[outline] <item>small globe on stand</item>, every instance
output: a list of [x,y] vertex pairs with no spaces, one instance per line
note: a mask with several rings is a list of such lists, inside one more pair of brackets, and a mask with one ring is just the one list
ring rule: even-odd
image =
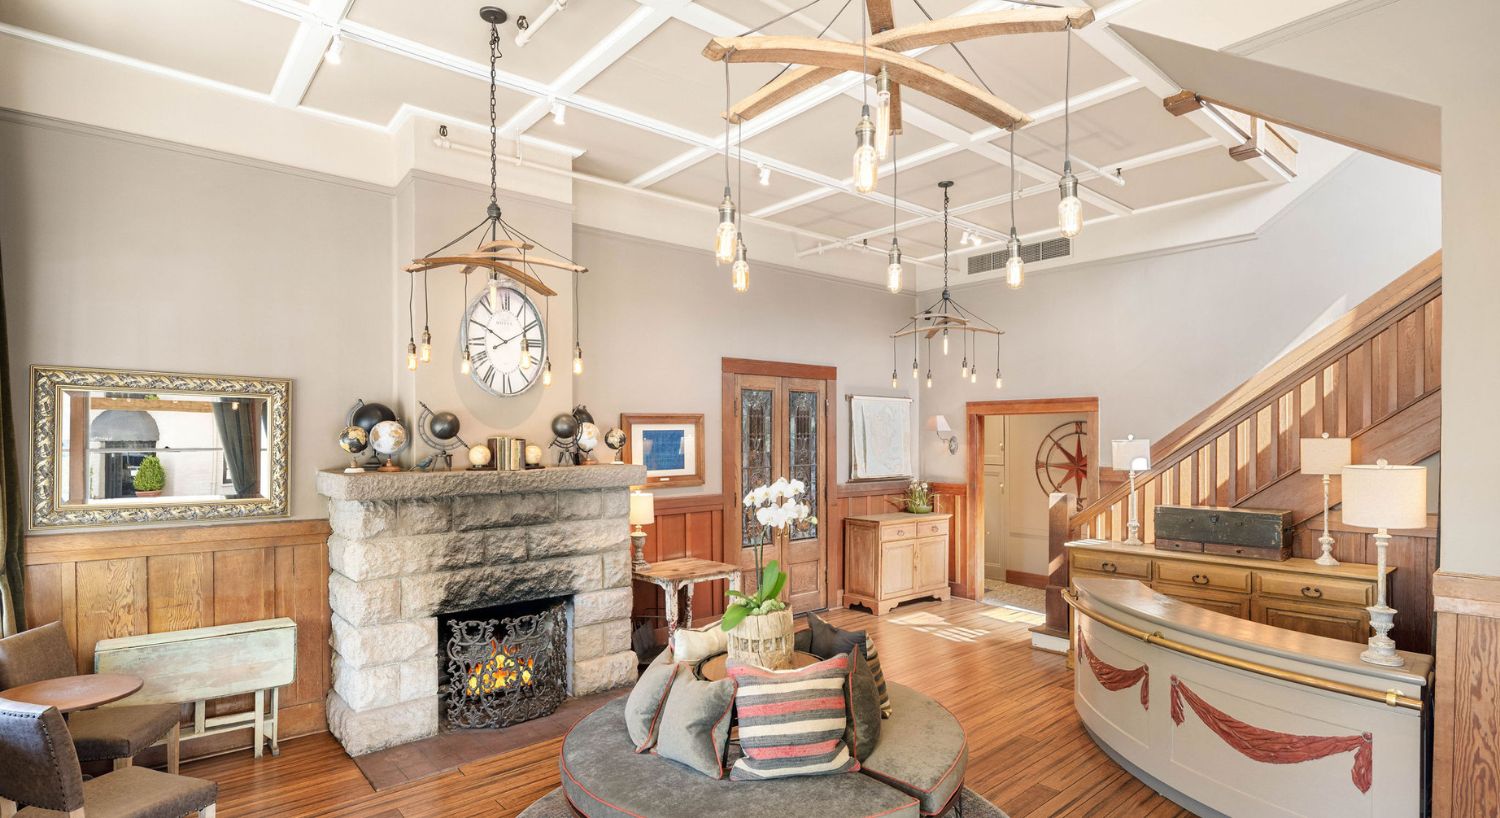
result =
[[600,442],[601,432],[593,422],[584,422],[579,425],[576,437],[577,446],[582,455],[585,462],[593,462],[593,451]]
[[388,421],[395,421],[396,417],[394,411],[384,404],[376,403],[362,403],[353,410],[350,417],[350,424],[359,427],[368,433],[372,431],[376,425]]
[[612,428],[605,434],[604,441],[606,446],[615,452],[613,463],[618,464],[623,464],[623,455],[622,451],[627,439],[625,434],[620,428]]
[[370,443],[376,452],[386,457],[386,463],[380,467],[378,471],[400,471],[399,467],[395,466],[393,462],[393,456],[407,447],[409,441],[405,428],[396,420],[387,420],[376,424],[370,433]]
[[432,414],[428,424],[428,430],[437,440],[451,440],[458,435],[460,424],[458,417],[452,412],[444,411]]
[[[353,456],[357,456],[369,447],[369,437],[366,430],[356,425],[350,425],[339,435],[338,442],[341,449]],[[365,471],[358,466],[356,457],[351,457],[351,466],[345,469],[345,473],[359,473]]]
[[471,470],[486,470],[488,467],[492,458],[492,454],[488,446],[484,444],[477,444],[469,448],[468,453],[468,459],[471,465]]

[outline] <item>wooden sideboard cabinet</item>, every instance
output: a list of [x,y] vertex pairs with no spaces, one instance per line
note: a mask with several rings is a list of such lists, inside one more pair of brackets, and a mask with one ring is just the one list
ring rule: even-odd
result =
[[[1111,541],[1085,540],[1068,543],[1070,581],[1085,577],[1135,578],[1161,594],[1222,614],[1305,633],[1354,642],[1365,642],[1370,635],[1368,606],[1375,604],[1377,579],[1375,565],[1346,562],[1334,567],[1321,566],[1311,559],[1294,558],[1282,561],[1249,559],[1203,553],[1160,550],[1151,545],[1134,547]],[[1393,570],[1387,567],[1387,583]]]
[[917,514],[891,513],[848,517],[844,519],[845,577],[844,603],[861,605],[882,616],[899,603],[929,596],[945,601],[951,595],[948,582],[950,513]]

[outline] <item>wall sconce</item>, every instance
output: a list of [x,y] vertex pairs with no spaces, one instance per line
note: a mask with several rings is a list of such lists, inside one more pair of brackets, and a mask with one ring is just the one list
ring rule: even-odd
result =
[[959,444],[956,436],[944,415],[935,415],[931,421],[931,426],[941,441],[945,441],[947,449],[950,455],[956,454]]

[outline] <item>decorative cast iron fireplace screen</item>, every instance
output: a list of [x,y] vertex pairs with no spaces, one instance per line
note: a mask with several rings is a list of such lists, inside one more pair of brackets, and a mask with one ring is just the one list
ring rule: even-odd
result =
[[[500,728],[554,713],[566,695],[567,620],[565,600],[553,600],[540,603],[509,606],[487,616],[446,619],[445,664],[442,689],[445,720],[449,729]],[[471,617],[479,612],[470,612],[458,616]]]

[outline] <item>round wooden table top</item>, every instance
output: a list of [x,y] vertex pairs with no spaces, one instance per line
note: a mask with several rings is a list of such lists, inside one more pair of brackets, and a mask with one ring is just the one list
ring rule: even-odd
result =
[[[716,681],[727,678],[727,652],[722,652],[707,657],[699,662],[695,669],[695,674],[698,678],[708,681]],[[800,669],[824,660],[812,654],[801,651],[795,651],[793,655],[793,669]]]
[[125,698],[140,690],[143,684],[142,679],[134,675],[111,673],[98,673],[48,679],[0,691],[0,698],[33,704],[54,707],[64,714],[93,708]]

